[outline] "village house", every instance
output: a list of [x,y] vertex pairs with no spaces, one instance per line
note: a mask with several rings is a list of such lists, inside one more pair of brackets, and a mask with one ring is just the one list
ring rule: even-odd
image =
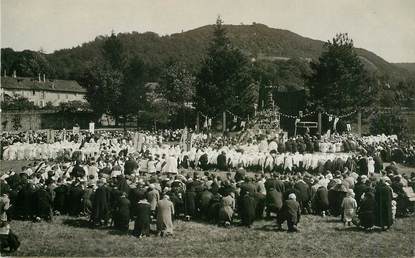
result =
[[42,79],[39,74],[38,78],[21,77],[17,77],[15,73],[11,77],[7,76],[1,76],[1,100],[14,97],[21,96],[26,98],[31,101],[36,105],[44,108],[49,101],[54,106],[58,106],[61,102],[78,101],[86,102],[85,96],[86,92],[86,89],[80,86],[76,81],[70,80],[66,80],[46,79],[44,74]]

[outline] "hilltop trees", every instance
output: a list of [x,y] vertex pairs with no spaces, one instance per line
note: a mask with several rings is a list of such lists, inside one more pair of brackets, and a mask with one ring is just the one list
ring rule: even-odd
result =
[[[240,50],[233,47],[229,39],[223,26],[223,21],[218,17],[215,28],[213,38],[208,48],[208,52],[202,63],[201,68],[196,76],[196,106],[198,110],[212,117],[226,110],[245,116],[247,111],[253,111],[253,109],[249,110],[245,107],[252,107],[258,100],[256,90],[252,93],[247,89],[252,89],[253,80],[251,74],[250,64],[246,56],[244,56]],[[245,96],[248,94],[252,96],[249,97]]]
[[318,63],[312,63],[311,67],[313,71],[313,75],[309,78],[310,98],[310,105],[316,108],[321,108],[325,111],[336,114],[349,112],[358,109],[369,107],[373,104],[376,99],[377,92],[377,85],[371,77],[365,70],[363,65],[356,53],[353,46],[353,41],[349,38],[347,34],[337,34],[335,38],[324,45],[325,50],[320,57]]

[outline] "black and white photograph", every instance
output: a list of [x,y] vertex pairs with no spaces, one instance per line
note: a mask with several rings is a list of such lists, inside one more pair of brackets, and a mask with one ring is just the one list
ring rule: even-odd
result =
[[381,257],[415,257],[415,0],[0,0],[1,17],[0,120],[0,257]]

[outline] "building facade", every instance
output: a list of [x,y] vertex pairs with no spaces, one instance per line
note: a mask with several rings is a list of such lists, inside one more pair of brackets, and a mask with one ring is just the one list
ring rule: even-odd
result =
[[78,101],[86,102],[85,96],[86,92],[86,89],[80,86],[76,81],[68,80],[59,80],[45,79],[44,75],[42,80],[39,75],[38,79],[23,77],[3,77],[1,79],[1,97],[2,101],[8,98],[12,98],[20,96],[24,97],[31,101],[36,105],[43,108],[49,102],[54,106],[58,106],[61,102]]

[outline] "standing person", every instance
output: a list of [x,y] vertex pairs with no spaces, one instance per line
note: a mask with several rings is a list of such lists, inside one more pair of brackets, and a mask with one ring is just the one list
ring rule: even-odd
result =
[[130,213],[130,202],[127,197],[127,195],[124,191],[116,204],[116,205],[114,217],[114,224],[116,228],[124,232],[128,232],[129,227]]
[[185,193],[185,210],[186,220],[188,220],[188,221],[192,218],[196,216],[197,211],[196,204],[196,200],[197,194],[193,185],[189,185],[186,192]]
[[135,217],[135,221],[133,234],[138,237],[140,238],[144,236],[149,236],[150,234],[151,211],[151,207],[144,194],[139,196],[139,201],[137,205]]
[[375,202],[375,198],[373,192],[369,191],[367,191],[367,192],[363,194],[363,197],[360,203],[360,206],[358,211],[358,215],[360,222],[360,226],[364,227],[362,228],[368,229],[372,228],[375,222],[375,207],[376,203]]
[[341,206],[343,210],[343,216],[344,226],[351,226],[351,224],[352,220],[356,213],[357,205],[357,203],[355,199],[354,198],[354,193],[352,189],[349,189],[347,193],[345,198],[343,200]]
[[106,181],[105,179],[100,179],[98,182],[98,188],[95,193],[94,196],[92,204],[92,208],[91,221],[95,227],[96,226],[108,225],[109,215],[109,198],[110,194],[108,190],[105,185]]
[[36,213],[37,219],[44,219],[47,221],[51,221],[52,219],[52,204],[53,204],[51,195],[50,194],[46,189],[45,185],[41,185],[39,189],[37,190],[35,194],[36,206]]
[[226,195],[222,198],[221,202],[221,206],[219,210],[219,221],[224,223],[225,227],[227,227],[231,224],[235,208],[235,200],[232,196],[229,191],[227,191],[223,194]]
[[326,187],[321,185],[321,186],[318,187],[316,192],[314,196],[313,202],[313,206],[315,213],[320,215],[324,217],[329,209],[329,202],[328,195],[328,191]]
[[10,200],[7,194],[4,193],[0,198],[0,252],[7,248],[9,248],[9,252],[13,252],[18,249],[19,245],[20,247],[20,242],[15,234],[11,231],[7,216],[7,211],[10,207]]
[[157,209],[157,204],[160,199],[160,195],[157,189],[156,189],[154,184],[150,184],[149,186],[149,190],[147,193],[147,199],[150,204],[152,215],[155,215],[156,207]]
[[256,201],[253,194],[246,190],[242,197],[240,210],[241,216],[242,224],[247,227],[251,227],[254,221],[256,213]]
[[296,200],[296,194],[292,193],[288,195],[288,200],[286,200],[282,209],[282,211],[279,215],[277,222],[278,224],[278,228],[281,229],[282,227],[282,223],[287,220],[288,232],[296,232],[298,231],[297,226],[300,220],[301,214],[301,210],[300,205]]
[[217,160],[217,166],[218,170],[223,171],[227,171],[227,159],[226,154],[223,150],[221,153],[221,154],[218,155]]
[[393,223],[392,212],[392,190],[389,185],[387,185],[385,178],[381,178],[379,182],[375,188],[375,225],[380,227],[385,230],[390,228]]
[[168,195],[164,195],[162,199],[157,203],[157,228],[160,233],[161,236],[166,236],[173,235],[173,226],[172,217],[175,213],[174,206],[170,199]]

